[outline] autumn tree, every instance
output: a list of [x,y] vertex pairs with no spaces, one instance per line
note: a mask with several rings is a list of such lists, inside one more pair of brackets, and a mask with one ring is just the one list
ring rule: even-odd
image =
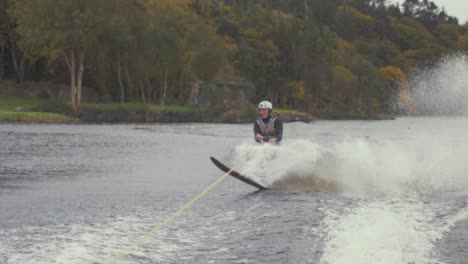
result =
[[[385,0],[260,0],[256,1],[218,0],[124,0],[120,1],[102,0],[16,0],[0,0],[0,77],[21,80],[50,80],[60,82],[69,81],[72,106],[77,113],[80,107],[82,85],[99,93],[95,101],[112,102],[133,102],[167,104],[185,104],[194,82],[240,81],[253,84],[251,102],[266,98],[283,107],[294,107],[320,115],[329,112],[351,112],[362,115],[385,112],[385,102],[396,82],[398,75],[410,73],[414,66],[426,66],[445,54],[468,49],[467,27],[459,25],[457,20],[430,0],[405,0],[402,5]],[[63,80],[65,74],[69,80]]]

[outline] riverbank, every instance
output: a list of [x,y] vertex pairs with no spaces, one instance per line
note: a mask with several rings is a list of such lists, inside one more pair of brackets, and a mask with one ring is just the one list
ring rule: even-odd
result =
[[[149,105],[145,104],[131,103],[120,104],[116,103],[109,104],[97,103],[92,104],[88,103],[82,104],[80,114],[75,116],[69,104],[33,97],[2,97],[0,100],[0,122],[50,123],[176,123],[193,122],[216,123],[250,123],[254,119],[256,112],[255,106],[250,105],[246,105],[238,109],[200,108],[188,106],[174,105],[167,105],[163,106],[153,104]],[[296,121],[305,122],[311,122],[315,118],[309,114],[289,109],[276,109],[275,112],[285,122],[292,122]]]
[[33,97],[0,97],[0,122],[14,122],[37,123],[69,123],[76,122],[79,121],[70,115],[71,109],[65,104],[37,98]]

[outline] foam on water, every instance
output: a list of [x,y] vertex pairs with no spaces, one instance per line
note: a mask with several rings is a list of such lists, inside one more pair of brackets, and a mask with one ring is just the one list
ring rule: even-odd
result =
[[[323,228],[321,236],[325,237],[323,252],[320,262],[330,264],[353,263],[410,263],[414,264],[439,263],[435,244],[458,223],[468,218],[468,208],[466,198],[468,191],[468,169],[464,160],[468,153],[467,143],[458,140],[458,135],[451,134],[431,135],[432,131],[417,130],[418,137],[385,137],[377,139],[344,136],[342,139],[328,145],[322,145],[316,142],[300,140],[289,140],[279,146],[243,144],[236,148],[236,158],[244,163],[240,172],[255,177],[266,185],[290,175],[316,176],[339,183],[342,187],[342,194],[359,201],[348,209],[338,208],[325,209],[326,216],[322,223]],[[454,191],[458,193],[454,200],[464,200],[464,206],[459,208],[450,203],[434,201],[433,195],[448,195]]]
[[325,244],[324,253],[321,259],[321,263],[331,263],[335,264],[346,263],[410,263],[415,264],[444,263],[437,259],[437,254],[434,250],[435,244],[454,225],[468,216],[468,207],[466,206],[447,216],[443,217],[437,216],[436,212],[440,205],[424,203],[417,197],[407,199],[395,199],[388,201],[364,202],[344,215],[338,214],[332,210],[327,212],[328,215],[325,220],[328,238]]
[[[134,216],[118,217],[110,222],[89,224],[85,223],[44,227],[22,227],[0,232],[3,237],[10,237],[0,245],[0,252],[4,252],[9,258],[4,262],[13,264],[20,263],[42,264],[49,263],[109,263],[114,260],[117,255],[127,251],[128,247],[140,239],[151,227],[151,223],[145,222],[155,216],[149,214],[138,217]],[[181,230],[162,230],[158,235],[150,237],[145,244],[131,250],[127,258],[121,263],[140,263],[150,258],[152,262],[171,263],[175,262],[176,253],[186,251],[198,244],[199,235],[194,232],[188,233]],[[28,243],[24,243],[25,239]]]
[[321,157],[325,149],[314,143],[309,141],[299,140],[294,140],[279,146],[275,146],[270,144],[264,144],[260,145],[248,143],[243,143],[237,146],[235,150],[235,159],[241,162],[242,167],[241,171],[245,174],[256,179],[266,185],[268,185],[277,180],[288,175],[293,171],[307,171],[311,169],[313,164]]
[[464,158],[468,153],[468,147],[460,145],[455,146],[453,142],[443,140],[443,138],[431,139],[421,136],[420,140],[414,140],[410,142],[391,140],[377,140],[362,138],[346,138],[329,146],[323,146],[315,142],[302,140],[291,140],[279,146],[267,145],[257,145],[246,143],[239,145],[235,151],[235,158],[242,163],[241,172],[267,185],[291,175],[308,177],[313,176],[338,183],[342,188],[344,192],[352,195],[365,196],[377,194],[392,195],[410,192],[462,190],[468,190],[467,169],[464,162]]

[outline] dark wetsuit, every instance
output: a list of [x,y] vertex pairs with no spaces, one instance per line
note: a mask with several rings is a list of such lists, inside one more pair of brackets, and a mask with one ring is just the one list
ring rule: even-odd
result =
[[254,122],[254,137],[256,141],[256,142],[261,143],[261,141],[256,138],[256,135],[259,134],[263,136],[264,136],[264,142],[268,142],[268,140],[272,137],[276,137],[276,142],[279,142],[278,143],[282,140],[283,134],[283,123],[277,116],[275,121],[274,122],[274,136],[269,135],[265,135],[262,131],[262,130],[258,122],[263,122],[266,126],[266,123],[267,125],[272,117],[271,114],[267,119],[263,119],[259,118]]

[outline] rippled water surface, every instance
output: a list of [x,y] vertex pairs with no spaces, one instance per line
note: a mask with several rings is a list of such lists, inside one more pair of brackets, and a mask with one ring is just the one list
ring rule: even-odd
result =
[[223,173],[211,164],[208,156],[214,156],[230,165],[242,161],[239,171],[267,184],[293,173],[304,175],[312,174],[341,185],[340,193],[268,191],[258,192],[253,188],[233,178],[228,178],[166,228],[155,234],[142,246],[132,250],[124,263],[468,263],[468,135],[468,118],[404,118],[393,121],[320,121],[312,124],[294,123],[285,125],[285,141],[278,147],[254,145],[251,125],[188,124],[178,125],[0,125],[0,263],[108,263],[174,211],[219,178]]

